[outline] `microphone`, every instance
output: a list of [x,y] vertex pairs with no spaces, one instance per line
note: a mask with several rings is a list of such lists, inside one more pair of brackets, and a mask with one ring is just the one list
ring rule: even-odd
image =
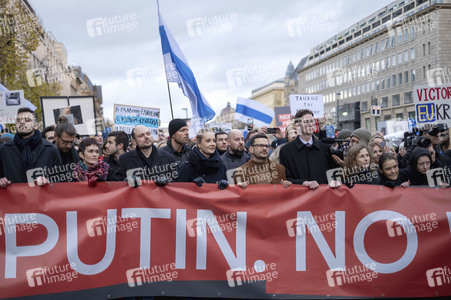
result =
[[351,141],[344,139],[327,138],[325,138],[321,140],[320,141],[327,144],[332,144],[338,142],[342,142],[346,143]]

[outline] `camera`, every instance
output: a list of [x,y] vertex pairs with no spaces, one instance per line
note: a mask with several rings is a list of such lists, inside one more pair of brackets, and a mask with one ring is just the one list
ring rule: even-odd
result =
[[448,130],[448,128],[447,124],[441,124],[443,123],[432,126],[427,132],[429,135],[433,136],[437,136],[439,133],[444,132]]

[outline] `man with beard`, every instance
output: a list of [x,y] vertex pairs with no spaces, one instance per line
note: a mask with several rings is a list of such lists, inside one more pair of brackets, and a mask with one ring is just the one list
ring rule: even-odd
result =
[[160,149],[174,156],[180,166],[184,165],[187,159],[188,154],[193,150],[187,146],[189,138],[189,129],[187,124],[185,120],[179,119],[174,119],[170,121],[168,128],[170,140],[169,138],[167,145]]
[[227,150],[228,145],[227,138],[227,133],[222,131],[215,133],[216,145],[216,149],[219,153],[220,155],[224,154]]
[[72,164],[74,166],[78,163],[80,159],[77,151],[74,147],[74,142],[76,138],[76,131],[75,126],[68,122],[62,122],[57,125],[55,131],[54,135],[55,139],[55,144],[60,154],[63,167],[64,166],[68,166]]
[[[13,140],[1,145],[0,148],[0,187],[5,187],[11,183],[27,183],[27,176],[36,181],[38,185],[44,185],[48,182],[45,178],[45,168],[51,169],[61,164],[61,160],[58,151],[55,146],[46,140],[42,139],[41,134],[38,128],[36,115],[31,109],[23,107],[18,110],[16,121],[16,128],[17,132]],[[37,169],[28,173],[27,170]]]
[[236,129],[229,131],[228,138],[228,142],[229,144],[228,149],[222,156],[221,154],[221,159],[225,166],[227,170],[234,169],[241,166],[249,161],[250,157],[244,150],[244,140],[243,133]]
[[268,158],[270,145],[267,136],[263,134],[257,134],[250,139],[250,143],[249,150],[251,154],[251,158],[247,163],[236,169],[234,176],[234,182],[243,188],[246,188],[248,184],[282,184],[284,188],[288,188],[291,184],[291,182],[286,180],[285,173],[285,168],[281,165],[272,161]]
[[[113,131],[108,134],[105,145],[105,149],[107,157],[103,160],[109,164],[109,169],[111,170],[111,174],[116,174],[119,168],[118,160],[121,155],[127,152],[127,148],[129,143],[129,139],[127,135],[124,131]],[[120,180],[123,178],[119,179]]]
[[136,142],[136,149],[123,154],[119,158],[119,169],[116,175],[122,179],[128,177],[129,183],[133,181],[136,183],[132,185],[135,187],[139,184],[136,177],[141,177],[141,179],[154,181],[158,186],[163,186],[169,182],[177,179],[178,175],[178,171],[177,162],[174,156],[166,152],[156,148],[154,145],[154,140],[151,134],[150,129],[142,125],[137,125],[132,131],[132,137]]

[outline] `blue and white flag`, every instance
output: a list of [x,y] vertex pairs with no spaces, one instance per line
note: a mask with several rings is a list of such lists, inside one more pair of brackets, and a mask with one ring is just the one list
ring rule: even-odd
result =
[[159,4],[157,0],[159,20],[159,28],[167,80],[169,82],[177,82],[179,86],[183,91],[184,95],[189,98],[192,112],[193,114],[190,129],[190,136],[195,136],[196,131],[203,128],[204,123],[210,120],[215,116],[215,112],[200,91],[193,73],[186,59],[162,17],[159,10]]
[[260,127],[269,125],[272,121],[275,115],[274,110],[256,101],[250,99],[242,98],[237,98],[237,103],[235,113],[235,119],[242,122],[247,124],[252,122],[256,127]]
[[[25,99],[24,100],[24,104],[23,106],[27,107],[34,111],[38,108],[35,106],[29,101]],[[0,83],[0,92],[5,92],[10,91],[7,88]]]

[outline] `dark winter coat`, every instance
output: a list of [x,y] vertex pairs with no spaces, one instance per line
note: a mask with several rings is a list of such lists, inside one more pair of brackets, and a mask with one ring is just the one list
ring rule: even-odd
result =
[[221,180],[227,180],[226,171],[225,167],[221,160],[221,159],[217,150],[208,158],[201,153],[198,148],[194,148],[192,152],[188,156],[187,164],[186,162],[182,167],[180,171],[179,182],[193,182],[194,179],[198,177],[202,177],[206,183],[215,183]]

